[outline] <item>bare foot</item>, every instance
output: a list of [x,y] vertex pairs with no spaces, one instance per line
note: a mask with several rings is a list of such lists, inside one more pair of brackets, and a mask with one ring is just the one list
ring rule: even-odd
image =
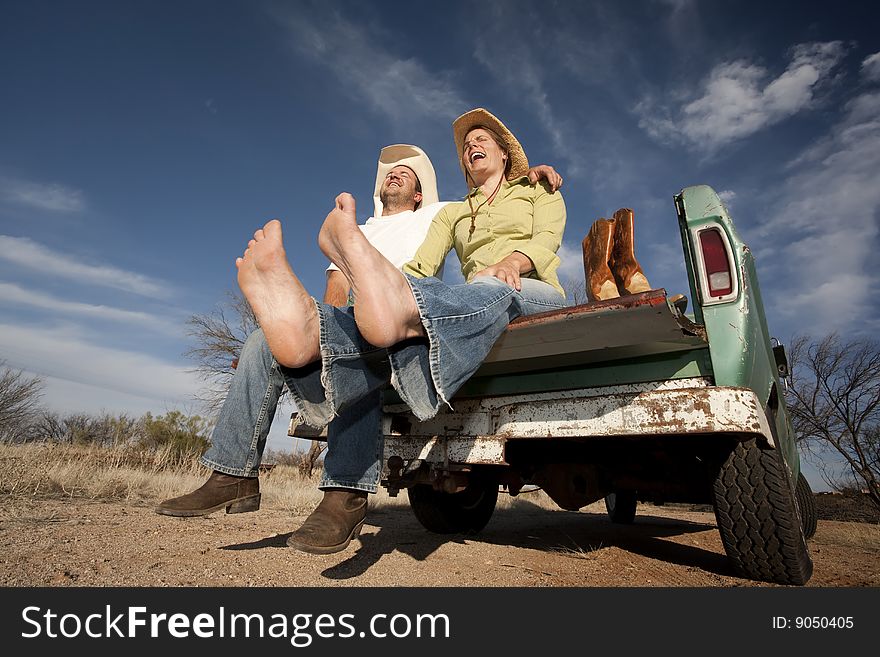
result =
[[369,242],[357,226],[354,199],[349,193],[342,193],[336,199],[336,207],[328,215],[318,237],[319,246],[325,255],[340,268],[350,282],[355,298],[354,310],[356,323],[361,334],[367,341],[378,347],[388,347],[405,339],[425,335],[413,294],[402,273],[375,248]]
[[264,333],[268,345],[275,359],[281,364],[288,367],[301,367],[318,359],[320,354],[318,317],[314,302],[289,266],[283,245],[281,222],[273,219],[255,233],[242,257],[236,259],[239,286],[252,308]]

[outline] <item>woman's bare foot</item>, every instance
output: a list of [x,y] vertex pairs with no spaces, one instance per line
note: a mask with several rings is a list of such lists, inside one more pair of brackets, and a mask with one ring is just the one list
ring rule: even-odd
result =
[[283,245],[281,222],[273,219],[255,233],[242,257],[236,259],[239,286],[254,312],[264,333],[268,345],[275,359],[282,365],[293,368],[301,367],[318,359],[320,354],[319,335],[319,323],[314,302],[289,266]]
[[318,242],[322,251],[344,273],[351,285],[355,300],[354,310],[356,323],[361,334],[367,341],[378,347],[388,347],[405,339],[425,335],[413,294],[402,273],[375,248],[369,242],[357,226],[354,199],[349,193],[342,193],[336,199],[336,208],[329,213],[319,234]]

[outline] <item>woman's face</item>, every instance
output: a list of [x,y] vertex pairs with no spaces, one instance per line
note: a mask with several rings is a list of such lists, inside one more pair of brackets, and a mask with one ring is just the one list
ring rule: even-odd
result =
[[499,173],[503,173],[506,165],[507,156],[491,136],[489,132],[482,128],[475,128],[468,132],[463,143],[462,158],[466,168],[473,178],[482,178]]

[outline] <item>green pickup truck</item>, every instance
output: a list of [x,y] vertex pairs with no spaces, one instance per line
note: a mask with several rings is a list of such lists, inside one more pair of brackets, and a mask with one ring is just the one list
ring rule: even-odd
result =
[[[451,402],[453,407],[422,423],[388,390],[383,421],[387,469],[383,484],[393,496],[405,487],[414,513],[424,528],[437,533],[476,533],[490,521],[500,490],[515,496],[527,486],[540,486],[562,509],[575,510],[604,499],[610,522],[633,523],[638,502],[713,504],[724,547],[734,570],[743,577],[784,584],[804,585],[813,572],[806,542],[816,525],[811,491],[803,476],[783,394],[787,366],[784,349],[769,336],[752,254],[736,232],[733,222],[718,195],[708,186],[688,187],[674,197],[693,306],[688,314],[686,296],[669,297],[663,288],[526,317],[513,321],[482,365]],[[301,435],[293,418],[290,434]]]

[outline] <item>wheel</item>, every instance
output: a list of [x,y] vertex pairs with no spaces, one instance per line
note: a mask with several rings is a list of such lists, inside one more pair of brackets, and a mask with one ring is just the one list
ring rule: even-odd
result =
[[818,517],[814,495],[806,479],[801,472],[799,474],[796,486],[796,497],[801,519],[802,526],[805,538],[810,539],[815,533],[817,526]]
[[476,534],[485,527],[491,517],[496,505],[498,493],[498,484],[472,477],[466,489],[455,493],[447,493],[435,490],[431,485],[417,484],[407,489],[410,505],[418,521],[429,531],[442,534],[462,533],[467,534]]
[[632,524],[635,518],[636,513],[637,501],[636,492],[623,490],[610,493],[605,496],[605,504],[608,516],[611,522],[619,524]]
[[713,485],[715,513],[725,551],[734,568],[740,575],[753,579],[784,584],[802,585],[808,581],[812,573],[812,565],[798,512],[795,489],[782,455],[779,449],[761,449],[754,438],[737,444],[721,467]]

